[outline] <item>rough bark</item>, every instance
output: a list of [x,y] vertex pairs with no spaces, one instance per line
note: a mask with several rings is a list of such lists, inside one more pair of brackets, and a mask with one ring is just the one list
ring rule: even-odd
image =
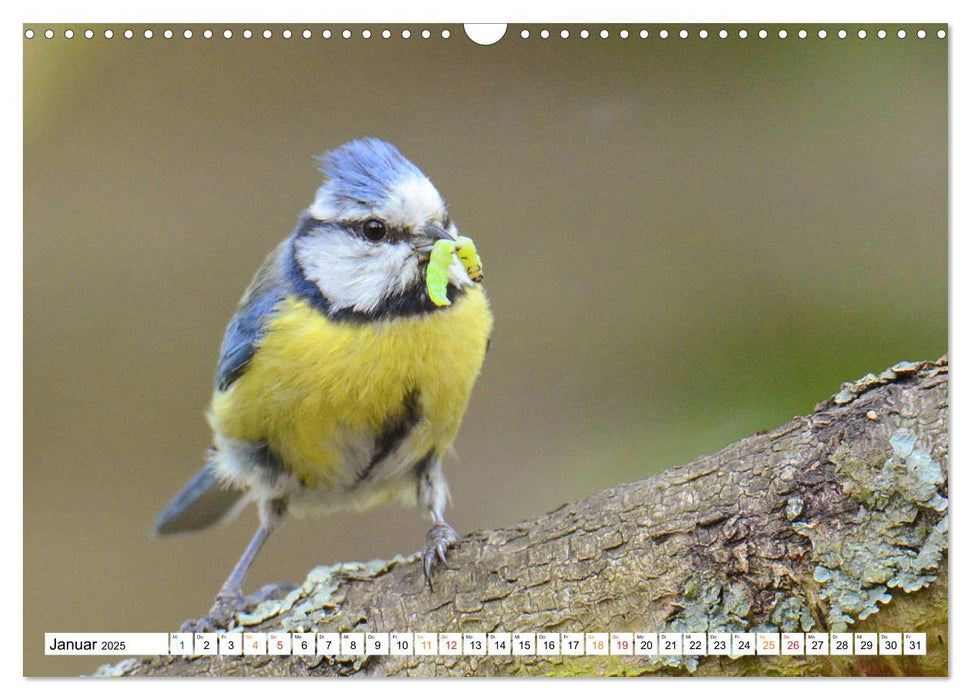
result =
[[514,656],[236,657],[165,657],[133,659],[100,670],[105,675],[403,676],[494,675],[947,675],[948,625],[947,576],[948,367],[946,357],[936,362],[906,363],[848,384],[810,414],[643,481],[613,487],[514,527],[468,534],[455,548],[432,593],[424,585],[416,558],[319,568],[312,571],[302,589],[240,621],[251,631],[408,631],[506,632],[681,631],[926,631],[927,656],[720,657]]

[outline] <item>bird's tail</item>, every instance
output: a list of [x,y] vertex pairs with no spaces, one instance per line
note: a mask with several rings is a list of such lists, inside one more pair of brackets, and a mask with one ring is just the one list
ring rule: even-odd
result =
[[185,486],[173,499],[159,516],[155,526],[155,535],[168,535],[201,530],[223,521],[233,519],[247,502],[243,491],[221,483],[216,476],[211,459]]

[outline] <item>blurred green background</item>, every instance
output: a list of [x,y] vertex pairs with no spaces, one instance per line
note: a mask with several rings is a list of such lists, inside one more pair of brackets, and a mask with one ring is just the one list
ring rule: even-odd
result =
[[[312,157],[357,136],[373,135],[393,142],[437,184],[461,230],[480,247],[496,321],[493,343],[447,472],[454,500],[448,517],[459,531],[506,526],[618,482],[636,480],[807,412],[846,381],[902,360],[937,358],[947,349],[947,41],[930,37],[870,38],[826,38],[788,38],[742,39],[692,38],[630,36],[579,38],[575,25],[568,40],[539,38],[539,26],[523,41],[517,25],[494,47],[476,46],[453,24],[450,39],[418,37],[382,39],[375,24],[372,38],[313,36],[253,36],[203,38],[197,25],[192,39],[162,38],[163,25],[152,25],[156,38],[125,40],[116,24],[113,39],[81,37],[85,25],[54,25],[58,38],[24,40],[24,670],[27,675],[70,675],[94,671],[98,659],[43,657],[44,631],[175,631],[183,619],[203,614],[256,526],[252,509],[231,526],[182,539],[155,540],[149,535],[157,513],[200,465],[209,436],[203,416],[222,333],[242,291],[267,251],[289,233],[321,182]],[[250,589],[277,579],[300,581],[314,565],[416,552],[428,525],[417,514],[392,505],[367,513],[291,522],[272,538],[250,574]]]

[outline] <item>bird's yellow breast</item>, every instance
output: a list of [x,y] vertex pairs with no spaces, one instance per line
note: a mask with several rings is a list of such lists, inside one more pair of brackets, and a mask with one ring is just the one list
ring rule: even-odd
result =
[[269,324],[245,373],[228,390],[214,394],[210,416],[213,429],[225,437],[265,442],[282,463],[310,486],[328,486],[340,480],[347,449],[363,436],[375,436],[404,411],[409,393],[417,397],[422,423],[421,444],[415,445],[416,459],[433,450],[444,452],[454,440],[483,360],[493,320],[483,290],[476,285],[449,307],[425,314],[364,323],[329,320],[305,300],[289,296]]

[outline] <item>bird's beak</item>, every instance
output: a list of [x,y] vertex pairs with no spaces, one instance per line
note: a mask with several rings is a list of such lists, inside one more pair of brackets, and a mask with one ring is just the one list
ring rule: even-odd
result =
[[435,243],[439,240],[453,240],[451,234],[443,228],[434,224],[427,224],[420,229],[419,233],[414,242],[414,247],[416,251],[425,255],[430,255]]

